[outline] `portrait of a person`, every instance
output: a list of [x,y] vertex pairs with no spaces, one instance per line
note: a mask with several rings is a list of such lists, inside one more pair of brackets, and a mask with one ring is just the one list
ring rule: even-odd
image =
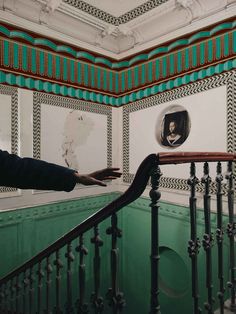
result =
[[173,147],[177,147],[183,143],[186,139],[188,135],[187,124],[188,126],[188,116],[187,111],[177,111],[179,112],[174,112],[167,114],[165,114],[163,122],[162,137],[162,143],[160,143],[164,146]]

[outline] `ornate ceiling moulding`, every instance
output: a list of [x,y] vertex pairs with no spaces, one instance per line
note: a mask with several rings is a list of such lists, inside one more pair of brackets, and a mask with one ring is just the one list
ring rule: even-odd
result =
[[152,0],[146,1],[146,2],[118,17],[113,16],[113,15],[106,12],[81,0],[63,0],[63,2],[77,9],[85,12],[109,24],[111,24],[117,26],[127,23],[136,18],[154,9],[164,3],[170,1],[168,0]]
[[[219,35],[231,30],[235,29],[236,21],[232,18],[202,29],[171,41],[167,42],[163,45],[151,48],[131,56],[128,58],[117,61],[111,58],[105,57],[102,55],[64,43],[60,41],[52,40],[51,38],[43,37],[38,37],[38,34],[33,33],[26,30],[9,25],[5,23],[0,23],[0,37],[6,37],[18,42],[24,43],[30,46],[34,46],[47,51],[51,51],[59,55],[71,58],[80,61],[82,61],[116,71],[120,71],[140,64],[145,63],[167,54],[172,53],[178,50]],[[135,37],[135,40],[139,40],[138,36],[130,31],[129,29],[122,25],[120,25],[117,31],[121,34],[125,33]],[[104,36],[110,32],[112,32],[116,26],[111,26],[111,29],[108,28]]]

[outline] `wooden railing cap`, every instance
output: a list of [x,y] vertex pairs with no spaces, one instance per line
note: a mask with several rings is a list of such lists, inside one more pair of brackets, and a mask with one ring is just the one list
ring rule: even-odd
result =
[[168,164],[178,164],[182,163],[199,162],[208,162],[229,161],[235,161],[236,159],[236,154],[232,153],[218,152],[162,152],[157,154],[159,160],[159,164],[161,165]]

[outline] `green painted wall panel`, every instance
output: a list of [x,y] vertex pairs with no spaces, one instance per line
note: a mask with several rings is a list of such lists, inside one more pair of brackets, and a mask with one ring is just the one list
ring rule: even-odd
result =
[[212,40],[209,40],[208,43],[208,60],[210,63],[213,59],[213,45]]
[[[120,195],[117,193],[89,197],[52,204],[44,205],[31,208],[27,208],[0,213],[0,243],[2,250],[0,265],[0,271],[2,275],[22,262],[26,260],[50,243],[111,201]],[[168,314],[192,314],[191,280],[191,261],[188,255],[187,249],[190,236],[189,211],[187,207],[161,202],[159,211],[160,241],[160,293],[161,313]],[[118,226],[122,231],[122,238],[118,238],[119,256],[119,288],[124,294],[126,301],[126,306],[122,313],[127,314],[142,314],[149,313],[150,287],[150,200],[146,198],[140,198],[130,205],[122,209],[119,213]],[[101,260],[101,295],[105,296],[111,282],[110,275],[110,261],[111,237],[106,235],[106,230],[110,225],[110,218],[100,225],[100,235],[105,244],[100,248]],[[88,249],[89,254],[85,257],[86,273],[86,299],[88,303],[93,285],[93,254],[94,248],[90,242],[94,232],[90,232],[84,235],[84,244]],[[200,304],[202,308],[206,299],[205,286],[205,251],[201,248],[198,256],[199,264],[199,274]],[[198,210],[196,215],[198,235],[202,240],[204,233],[204,227],[203,220],[204,214],[202,210]],[[72,264],[72,274],[74,289],[77,285],[78,257]],[[62,283],[66,278],[66,267],[65,250],[60,250],[60,257],[64,265],[64,269],[62,277]],[[217,289],[217,274],[216,263],[213,263],[213,270],[214,296]],[[227,282],[229,263],[226,250],[224,254],[225,262],[225,282]],[[72,244],[73,254],[77,257],[76,247],[79,242],[78,238]],[[216,214],[212,213],[212,227],[215,233],[216,225]],[[217,259],[215,245],[213,249],[213,261]],[[63,285],[62,296],[66,296],[66,285]],[[55,256],[51,256],[50,260],[54,270],[54,264]],[[112,313],[106,305],[104,314]],[[224,215],[223,220],[226,227],[228,218]],[[52,280],[52,288],[55,284],[55,280]],[[49,299],[53,302],[54,296]],[[227,244],[224,249],[228,249]]]
[[75,62],[76,61],[72,60],[70,62],[70,80],[73,82],[75,82]]

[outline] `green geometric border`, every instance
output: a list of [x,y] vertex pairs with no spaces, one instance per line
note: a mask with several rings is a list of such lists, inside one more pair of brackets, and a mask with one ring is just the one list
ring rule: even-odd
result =
[[0,83],[12,85],[23,88],[35,89],[37,91],[41,91],[58,95],[67,96],[88,101],[92,101],[101,104],[110,105],[115,107],[119,107],[135,101],[144,99],[151,96],[194,82],[198,80],[213,76],[213,75],[223,73],[221,72],[229,71],[236,68],[236,59],[232,60],[229,60],[225,62],[197,71],[191,73],[147,88],[129,94],[124,96],[116,97],[74,88],[59,84],[26,77],[22,75],[16,75],[12,73],[5,73],[4,71],[0,71]]
[[69,46],[65,45],[57,45],[52,41],[48,39],[44,38],[35,38],[23,31],[19,30],[9,30],[4,26],[0,24],[0,33],[10,38],[15,38],[22,39],[26,41],[30,44],[36,46],[43,46],[53,50],[53,51],[58,52],[66,53],[73,57],[77,59],[84,59],[95,64],[102,64],[112,69],[119,69],[124,67],[128,67],[138,62],[150,60],[152,58],[156,57],[161,54],[169,52],[177,48],[182,48],[195,42],[204,39],[209,38],[214,35],[225,30],[233,29],[236,25],[236,20],[231,22],[226,22],[218,25],[214,27],[208,31],[200,31],[192,35],[191,37],[178,39],[177,41],[173,42],[166,46],[161,46],[154,49],[147,53],[141,53],[130,59],[119,62],[114,62],[104,57],[97,57],[85,51],[76,50]]
[[106,124],[107,128],[107,167],[112,167],[112,108],[107,106],[91,103],[90,103],[76,99],[68,98],[44,93],[34,92],[33,95],[33,157],[37,159],[41,159],[41,106],[44,104],[50,105],[52,106],[65,108],[87,112],[96,113],[96,114],[105,115],[107,120]]
[[[236,127],[236,121],[234,112],[235,100],[236,94],[232,93],[235,89],[235,71],[231,71],[190,84],[186,85],[174,90],[168,91],[159,95],[154,96],[147,99],[141,100],[123,107],[123,181],[126,183],[131,183],[134,177],[134,173],[130,173],[130,135],[129,137],[130,124],[129,119],[130,113],[152,107],[171,100],[171,101],[221,86],[226,85],[227,89],[227,152],[236,152],[236,141],[234,135]],[[186,179],[167,177],[162,176],[160,182],[160,187],[185,191],[189,191],[189,186]],[[203,188],[200,183],[197,187],[197,192],[203,192]],[[226,186],[223,186],[223,193],[226,194]],[[215,185],[213,184],[211,188],[215,192]]]
[[[1,86],[0,84],[0,95],[7,95],[11,97],[11,109],[10,107],[11,113],[11,153],[15,154],[19,154],[19,120],[18,99],[18,92],[17,88],[8,86]],[[0,187],[0,193],[12,192],[17,190],[16,188],[6,187]]]

